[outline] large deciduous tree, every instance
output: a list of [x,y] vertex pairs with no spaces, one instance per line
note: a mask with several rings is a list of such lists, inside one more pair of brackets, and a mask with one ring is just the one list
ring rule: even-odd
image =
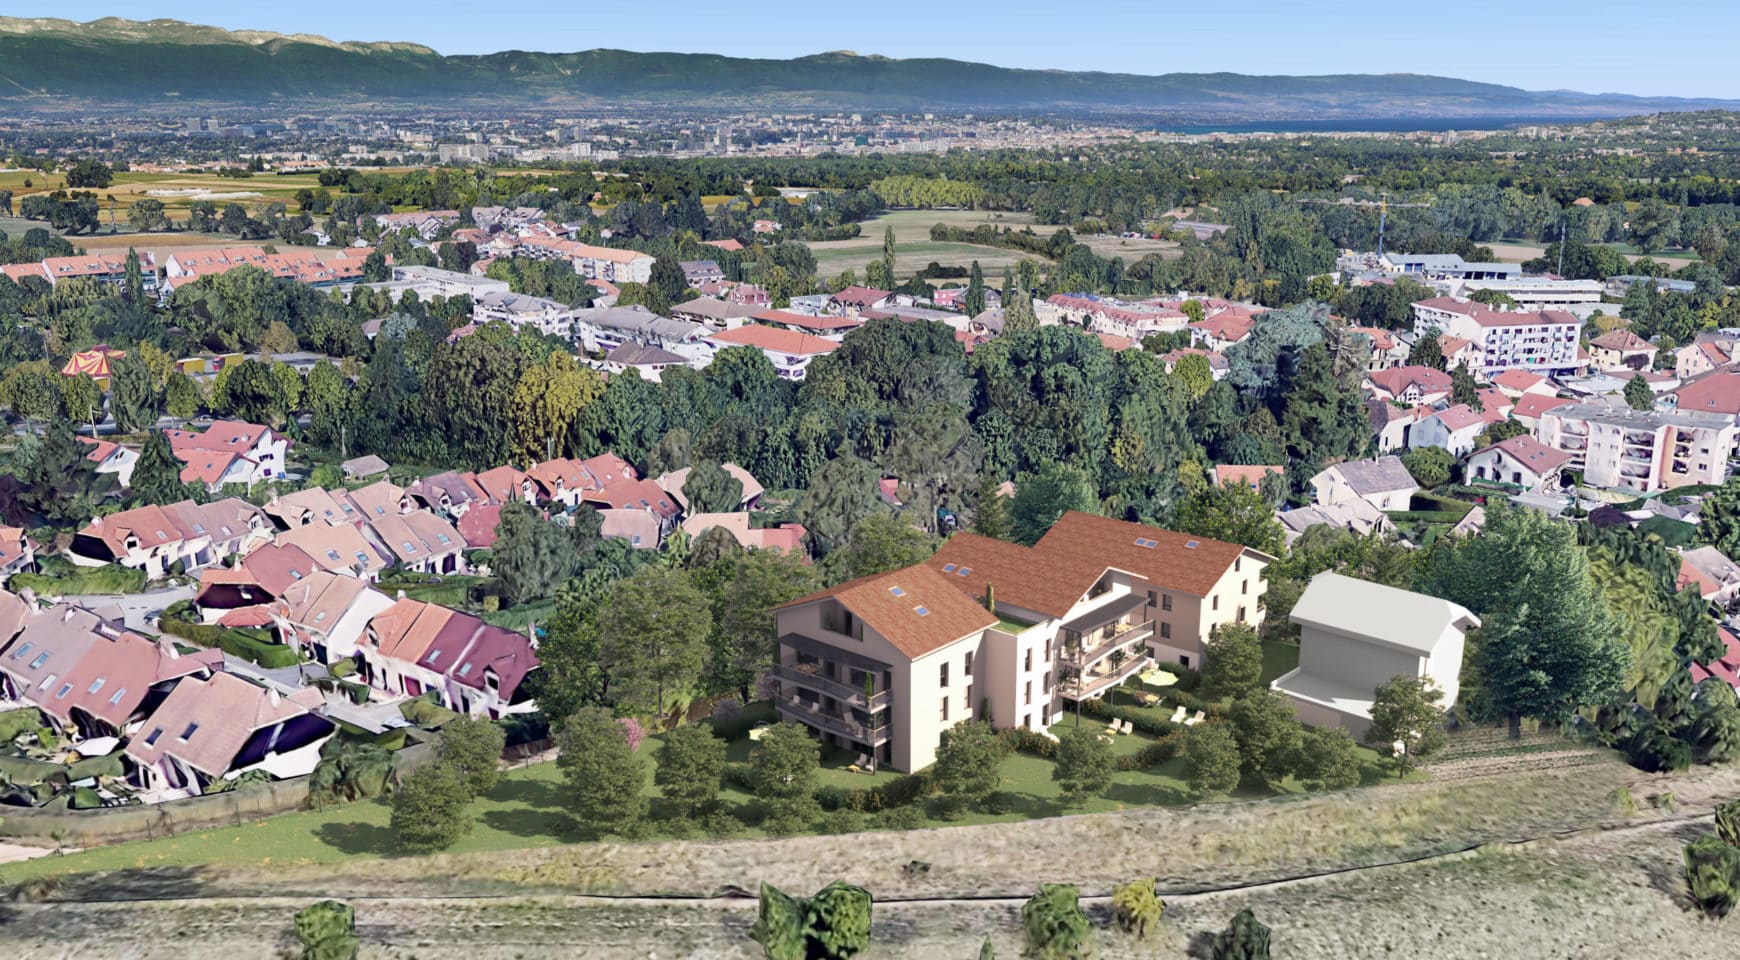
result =
[[706,642],[713,625],[708,599],[693,583],[687,571],[650,565],[618,584],[599,616],[599,660],[611,678],[613,695],[622,706],[638,713],[652,713],[663,723],[669,698],[691,692],[700,678],[707,654]]
[[626,728],[603,707],[584,707],[566,720],[556,738],[559,752],[557,763],[570,789],[570,808],[581,824],[596,833],[634,831],[647,817],[648,803],[643,791],[647,783],[646,758],[629,744]]

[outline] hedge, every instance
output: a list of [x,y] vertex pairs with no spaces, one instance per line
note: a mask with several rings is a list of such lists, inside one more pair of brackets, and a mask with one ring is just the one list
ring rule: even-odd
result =
[[873,813],[908,805],[934,791],[934,785],[928,772],[892,776],[873,786],[860,788],[845,788],[829,785],[817,790],[816,798],[824,810],[845,810],[864,813]]
[[998,732],[998,737],[1012,750],[1046,759],[1055,759],[1057,743],[1053,739],[1031,729],[1020,727],[1006,729]]
[[14,592],[30,589],[40,596],[52,596],[98,594],[130,594],[143,592],[147,583],[144,571],[111,564],[106,566],[93,568],[73,568],[70,572],[59,575],[47,575],[25,572],[14,574],[8,582],[8,589]]
[[1386,511],[1387,515],[1392,522],[1403,524],[1419,522],[1430,523],[1440,523],[1453,525],[1460,522],[1466,516],[1466,511],[1411,511]]
[[184,601],[170,607],[161,615],[160,626],[163,632],[206,648],[217,648],[267,668],[293,667],[300,663],[300,657],[294,648],[274,641],[255,628],[234,630],[211,624],[201,624],[186,618],[192,606]]

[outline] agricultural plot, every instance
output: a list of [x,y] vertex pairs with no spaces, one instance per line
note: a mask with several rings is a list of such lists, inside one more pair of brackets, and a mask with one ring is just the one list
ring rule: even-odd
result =
[[977,259],[990,282],[996,283],[1004,266],[1012,266],[1027,257],[1018,251],[969,244],[932,242],[929,237],[930,226],[938,223],[969,228],[985,223],[1018,227],[1032,223],[1031,215],[988,211],[938,210],[904,210],[891,212],[862,224],[862,236],[849,240],[807,243],[817,259],[819,276],[830,277],[849,269],[856,271],[862,281],[865,264],[880,257],[884,233],[890,225],[894,228],[896,240],[896,274],[904,277],[920,271],[933,261],[945,266],[967,267]]

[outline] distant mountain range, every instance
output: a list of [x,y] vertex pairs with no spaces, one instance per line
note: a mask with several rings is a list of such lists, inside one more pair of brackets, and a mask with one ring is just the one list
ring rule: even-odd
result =
[[1017,69],[946,59],[895,59],[837,51],[787,60],[597,49],[572,53],[503,52],[473,56],[446,55],[417,44],[336,42],[317,36],[229,30],[168,20],[136,21],[108,18],[91,22],[0,17],[0,100],[15,108],[53,110],[127,105],[182,110],[197,105],[277,105],[302,111],[319,106],[376,104],[569,106],[800,107],[878,110],[1087,111],[1235,121],[1408,118],[1459,120],[1490,118],[1584,118],[1737,106],[1731,101],[1532,91],[1499,85],[1424,75],[1251,76],[1231,73],[1142,75]]

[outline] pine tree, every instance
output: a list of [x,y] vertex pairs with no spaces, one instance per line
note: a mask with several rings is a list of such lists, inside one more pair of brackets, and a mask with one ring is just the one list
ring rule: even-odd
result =
[[180,478],[182,463],[174,454],[166,435],[159,431],[151,431],[135,464],[131,478],[131,496],[142,504],[161,505],[177,502],[186,498],[186,487]]
[[977,534],[999,540],[1010,540],[1013,532],[1009,501],[1000,491],[1001,485],[992,474],[985,474],[980,479],[975,502],[976,506],[971,529]]
[[1012,296],[1003,302],[1004,318],[1004,334],[1037,328],[1038,322],[1029,292],[1024,286],[1017,284]]
[[974,260],[971,265],[968,284],[963,299],[963,305],[965,314],[970,317],[976,317],[985,310],[985,290],[983,273],[978,261]]

